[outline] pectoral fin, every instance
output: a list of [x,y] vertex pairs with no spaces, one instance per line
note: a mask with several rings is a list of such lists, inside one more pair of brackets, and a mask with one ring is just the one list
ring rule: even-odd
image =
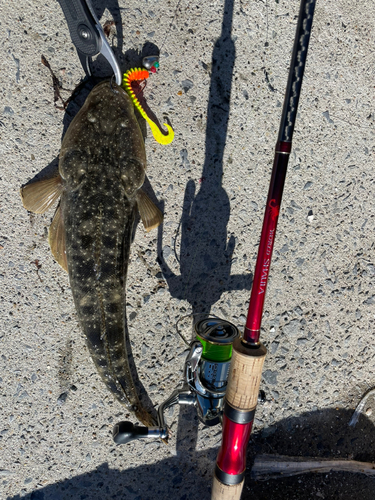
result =
[[140,189],[137,194],[137,201],[138,207],[143,224],[147,232],[157,227],[162,223],[163,219],[163,215],[159,209],[150,199],[143,190]]
[[60,197],[62,190],[62,177],[59,175],[48,179],[44,179],[27,185],[20,189],[23,206],[28,210],[35,213],[43,213]]
[[65,231],[61,209],[61,206],[59,206],[56,211],[51,225],[49,229],[49,234],[48,239],[52,254],[57,262],[64,270],[68,272],[68,267],[67,262],[65,240]]

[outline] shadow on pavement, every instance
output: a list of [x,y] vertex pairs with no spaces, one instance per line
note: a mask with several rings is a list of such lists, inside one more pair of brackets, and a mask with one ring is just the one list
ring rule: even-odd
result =
[[[169,267],[163,255],[162,230],[159,231],[158,244],[158,256],[162,271],[172,297],[189,301],[193,314],[209,314],[212,306],[219,300],[223,292],[244,289],[251,290],[252,274],[231,275],[232,258],[235,247],[235,238],[232,234],[228,240],[227,226],[230,215],[230,205],[229,198],[222,184],[224,153],[228,135],[228,127],[233,71],[236,56],[234,42],[232,38],[232,25],[234,4],[233,0],[225,0],[221,33],[215,44],[212,55],[211,79],[207,112],[205,159],[198,187],[193,180],[189,180],[186,186],[180,225],[181,239],[179,256],[176,255],[180,269],[180,275],[175,274]],[[182,162],[188,162],[187,150]]]
[[[361,416],[355,428],[347,427],[353,412],[342,409],[328,409],[304,414],[278,422],[273,426],[266,428],[252,436],[248,458],[250,466],[255,454],[274,454],[291,456],[312,457],[335,459],[350,459],[358,461],[369,462],[375,461],[375,426],[367,417]],[[310,473],[287,478],[281,478],[265,481],[252,482],[249,474],[246,482],[247,486],[243,499],[264,500],[294,500],[320,499],[351,500],[373,500],[375,496],[375,478],[371,478],[361,474],[332,472],[323,474]]]
[[[305,474],[292,477],[256,482],[251,480],[251,467],[254,456],[263,453],[296,456],[341,459],[349,458],[360,461],[375,461],[375,426],[367,417],[361,416],[358,423],[354,429],[347,426],[353,411],[341,409],[329,409],[304,414],[283,420],[254,433],[248,448],[248,466],[242,500],[308,500],[312,499],[359,500],[374,500],[375,479],[359,474],[333,472],[321,474]],[[155,464],[146,465],[121,471],[109,468],[106,462],[89,473],[74,477],[45,487],[28,494],[22,493],[7,500],[93,500],[125,499],[130,500],[162,500],[170,498],[174,500],[210,500],[210,495],[213,469],[218,450],[214,447],[204,451],[179,453]]]

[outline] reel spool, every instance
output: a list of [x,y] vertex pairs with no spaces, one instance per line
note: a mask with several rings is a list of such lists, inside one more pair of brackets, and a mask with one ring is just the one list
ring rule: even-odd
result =
[[198,376],[192,388],[196,393],[198,417],[203,424],[210,426],[216,425],[220,422],[230,365],[233,341],[239,336],[239,331],[233,324],[218,318],[206,318],[197,322],[194,326],[197,341],[202,345],[202,352],[200,361],[198,365],[197,372]]
[[223,362],[231,359],[233,342],[239,335],[238,329],[231,323],[227,321],[212,317],[200,320],[194,326],[194,330],[196,335],[196,339],[201,342],[203,348],[202,357],[212,361]]

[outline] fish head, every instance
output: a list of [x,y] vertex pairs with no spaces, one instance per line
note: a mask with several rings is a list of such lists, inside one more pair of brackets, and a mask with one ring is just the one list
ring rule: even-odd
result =
[[59,172],[61,176],[71,189],[75,189],[86,179],[90,179],[97,184],[105,176],[119,180],[125,189],[125,193],[132,197],[144,182],[146,165],[146,157],[143,137],[135,115],[133,103],[124,89],[109,81],[104,81],[94,87],[81,109],[73,120],[64,137],[60,154]]

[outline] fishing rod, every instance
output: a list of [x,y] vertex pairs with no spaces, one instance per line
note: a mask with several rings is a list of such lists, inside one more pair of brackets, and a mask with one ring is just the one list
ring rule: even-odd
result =
[[222,440],[216,463],[211,500],[238,500],[242,492],[246,467],[246,450],[252,428],[258,397],[263,365],[267,350],[260,340],[260,332],[263,309],[280,207],[291,148],[294,128],[311,31],[316,0],[301,0],[300,8],[288,80],[285,96],[268,195],[266,205],[246,324],[243,336],[235,339],[233,343],[233,350],[224,403]]

